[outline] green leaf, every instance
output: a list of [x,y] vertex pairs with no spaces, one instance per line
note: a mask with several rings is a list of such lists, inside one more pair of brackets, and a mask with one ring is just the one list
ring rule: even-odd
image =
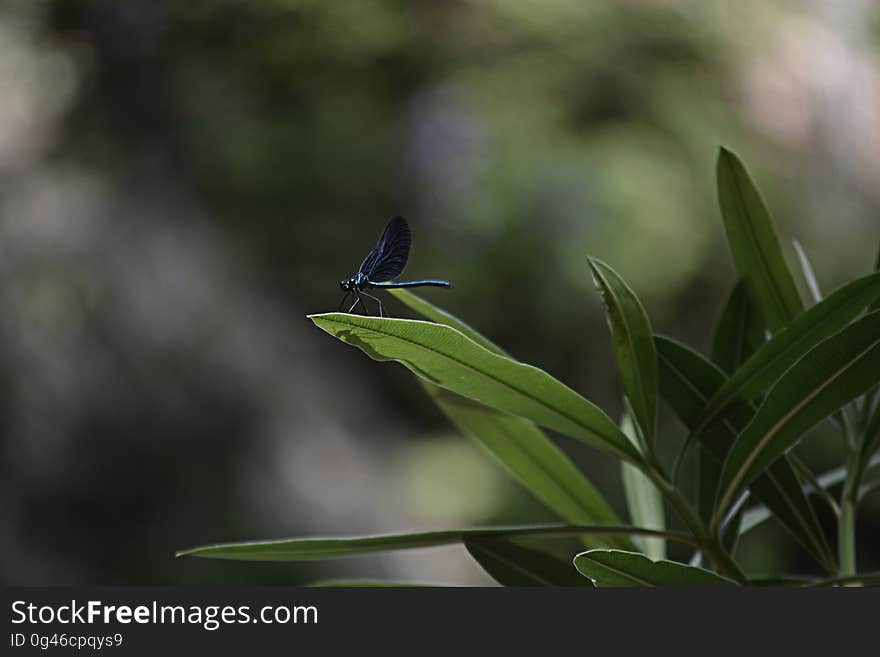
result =
[[598,587],[706,587],[723,586],[732,587],[739,586],[736,582],[701,568],[665,560],[653,561],[638,553],[615,550],[594,549],[577,555],[574,560],[575,566],[580,573],[591,580]]
[[655,442],[658,366],[651,326],[643,306],[635,294],[623,280],[610,266],[595,258],[588,258],[594,281],[601,294],[606,310],[606,316],[613,340],[615,354],[625,393],[634,414],[636,422],[649,449],[653,451]]
[[729,150],[721,147],[716,168],[719,201],[728,241],[737,272],[748,288],[751,297],[756,303],[768,328],[774,333],[784,327],[803,310],[803,304],[799,296],[792,276],[786,264],[772,220],[760,193],[739,158]]
[[465,541],[465,548],[486,572],[502,585],[510,587],[567,587],[590,586],[587,580],[580,576],[573,565],[543,551],[527,548],[505,539],[475,539]]
[[[460,430],[477,441],[497,459],[508,471],[541,501],[566,521],[576,524],[618,524],[619,520],[607,502],[588,480],[542,430],[527,420],[489,407],[427,382],[420,380],[431,398]],[[503,356],[507,355],[502,349],[458,318],[404,289],[389,290],[407,306],[431,320],[454,328],[489,350]],[[633,542],[626,536],[613,537],[591,537],[584,541],[588,546],[605,545],[627,549],[634,548]]]
[[[687,427],[693,430],[707,401],[723,384],[726,378],[723,372],[705,358],[676,341],[657,336],[656,340],[660,366],[660,392],[664,399]],[[834,563],[827,541],[810,502],[803,491],[797,476],[787,458],[782,458],[762,476],[755,480],[750,488],[755,497],[769,507],[789,533],[825,568],[833,573]],[[704,433],[701,445],[706,448],[706,456],[716,458],[719,468],[739,433],[754,416],[750,405],[737,402],[726,416]],[[711,495],[713,508],[717,489],[717,478]],[[707,495],[708,482],[704,481],[700,488]],[[709,502],[704,499],[697,505],[704,508]]]
[[716,329],[712,349],[712,361],[728,374],[734,372],[764,341],[764,326],[760,314],[750,300],[744,283],[740,280],[731,292]]
[[792,365],[815,346],[844,327],[871,303],[880,297],[880,272],[856,280],[840,288],[825,299],[802,314],[786,328],[780,331],[769,341],[763,344],[718,390],[709,401],[691,439],[699,439],[702,431],[724,413],[731,404],[739,400],[751,400],[771,386]]
[[406,289],[389,289],[387,291],[407,306],[427,319],[436,323],[445,325],[456,329],[472,340],[490,351],[503,356],[510,356],[502,348],[458,318],[444,310],[432,304]]
[[[662,495],[646,475],[628,463],[621,463],[623,484],[631,521],[635,525],[661,530],[665,528],[665,519]],[[645,538],[638,541],[642,546],[646,555],[653,559],[664,559],[666,555],[665,543],[662,539],[654,538]],[[630,415],[626,413],[622,421],[621,427],[624,433],[636,444],[635,431]]]
[[[528,420],[496,410],[440,387],[424,382],[424,387],[435,402],[459,429],[480,443],[529,490],[542,502],[564,519],[575,524],[618,524],[619,520],[607,502],[571,461],[541,430]],[[592,545],[601,544],[629,548],[633,547],[632,541],[623,536],[606,538],[594,537],[588,542]]]
[[329,313],[309,316],[317,326],[345,342],[359,348],[372,358],[379,361],[396,360],[425,380],[497,409],[526,418],[538,424],[575,438],[637,464],[643,463],[642,457],[604,412],[570,388],[539,369],[496,354],[486,349],[451,327],[422,321],[358,316],[341,313]]
[[387,551],[422,548],[462,543],[468,540],[521,537],[554,537],[588,535],[602,535],[615,536],[628,535],[661,536],[667,539],[694,546],[696,541],[689,535],[672,531],[658,531],[642,528],[619,526],[575,526],[555,524],[540,525],[510,526],[479,529],[464,529],[342,538],[303,538],[219,544],[196,547],[175,553],[177,557],[188,556],[251,561],[305,561],[338,558]]
[[875,311],[852,324],[815,347],[789,369],[770,391],[753,419],[736,440],[724,464],[719,490],[716,518],[732,501],[738,490],[747,485],[796,443],[807,430],[851,400],[880,381],[880,311]]
[[792,243],[798,259],[804,279],[814,303],[820,302],[823,297],[819,284],[811,263],[802,246],[798,240],[794,239]]

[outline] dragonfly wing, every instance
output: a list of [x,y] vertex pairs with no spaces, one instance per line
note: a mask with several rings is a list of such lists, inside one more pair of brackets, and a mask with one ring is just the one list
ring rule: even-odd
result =
[[389,281],[399,276],[403,271],[408,260],[411,243],[411,235],[409,227],[405,219],[398,216],[391,219],[386,226],[375,247],[361,265],[360,271],[365,274],[370,281],[376,282]]

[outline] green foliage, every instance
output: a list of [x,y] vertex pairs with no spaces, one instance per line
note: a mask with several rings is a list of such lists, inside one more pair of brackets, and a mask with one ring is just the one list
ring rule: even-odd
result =
[[[368,317],[335,312],[309,316],[316,326],[377,360],[400,362],[416,376],[429,395],[457,427],[480,443],[547,508],[570,524],[480,528],[354,538],[303,539],[214,545],[182,551],[180,556],[273,561],[325,559],[382,551],[460,544],[499,584],[511,586],[729,586],[877,584],[877,573],[859,573],[855,550],[856,512],[869,471],[880,462],[880,391],[880,272],[854,280],[822,300],[814,273],[800,247],[795,247],[816,304],[805,311],[784,258],[770,214],[741,160],[723,148],[717,163],[718,195],[726,233],[739,279],[724,308],[713,340],[712,361],[676,340],[654,335],[647,314],[635,292],[611,266],[590,257],[589,270],[603,299],[628,412],[618,427],[603,410],[548,373],[520,362],[459,319],[408,292],[392,292],[401,302],[430,321]],[[814,558],[817,572],[759,577],[743,571],[734,552],[738,537],[772,517]],[[623,524],[606,499],[540,427],[573,437],[620,460],[631,525]],[[828,417],[842,434],[841,467],[817,477],[795,453],[808,431]],[[670,440],[656,431],[658,394],[685,425],[689,433],[669,474],[660,457]],[[533,543],[578,536],[594,549],[564,558]],[[690,445],[698,448],[696,492],[681,487],[678,475]],[[837,520],[837,559],[812,503],[818,497]],[[666,510],[684,525],[684,531],[667,529]],[[675,560],[664,559],[667,543],[675,544]],[[839,503],[832,497],[833,487],[843,484]]]

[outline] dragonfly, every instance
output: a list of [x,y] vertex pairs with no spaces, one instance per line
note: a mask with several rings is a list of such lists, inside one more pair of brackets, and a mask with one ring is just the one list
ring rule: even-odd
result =
[[383,289],[425,287],[452,287],[448,281],[440,280],[424,280],[400,282],[392,282],[403,272],[408,260],[411,244],[411,233],[408,223],[403,217],[394,216],[388,222],[374,247],[361,264],[356,274],[340,282],[340,287],[345,293],[339,307],[340,312],[352,293],[356,299],[347,312],[351,313],[354,308],[360,303],[365,313],[370,314],[362,297],[370,298],[378,304],[379,316],[384,316],[382,301],[365,290],[369,289]]

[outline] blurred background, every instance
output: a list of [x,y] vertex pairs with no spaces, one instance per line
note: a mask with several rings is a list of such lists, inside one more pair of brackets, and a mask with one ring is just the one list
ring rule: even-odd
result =
[[[827,291],[873,267],[880,225],[880,4],[868,0],[795,2],[505,0],[455,1],[190,0],[7,0],[0,7],[0,579],[9,584],[114,584],[297,583],[328,577],[358,576],[470,584],[490,581],[459,547],[309,564],[261,564],[173,559],[174,550],[202,543],[310,535],[340,535],[554,519],[473,443],[456,432],[399,365],[375,363],[316,329],[304,315],[337,309],[340,279],[352,274],[392,214],[409,217],[415,239],[407,276],[449,278],[454,289],[425,291],[425,297],[465,319],[521,359],[546,369],[619,418],[623,404],[602,307],[586,269],[587,253],[611,263],[642,297],[656,329],[704,351],[734,277],[715,200],[714,157],[723,143],[746,160],[775,214],[792,268],[791,237],[801,241]],[[739,553],[750,572],[813,570],[812,563],[783,531],[770,522],[744,541]],[[626,516],[617,462],[562,436],[558,442]],[[860,522],[862,566],[879,568],[880,495],[866,498]],[[840,440],[821,427],[803,444],[802,455],[820,473],[841,463]],[[664,410],[663,439],[673,452],[685,430]],[[385,307],[398,317],[412,314],[391,298]]]

